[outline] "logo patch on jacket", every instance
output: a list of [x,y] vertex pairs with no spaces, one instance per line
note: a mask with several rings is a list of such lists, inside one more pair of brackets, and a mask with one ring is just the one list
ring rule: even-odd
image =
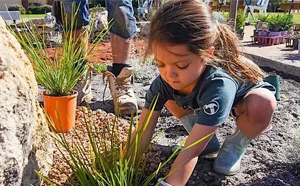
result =
[[215,101],[212,101],[208,104],[203,106],[203,108],[204,112],[208,115],[213,115],[218,112],[219,108],[219,103]]

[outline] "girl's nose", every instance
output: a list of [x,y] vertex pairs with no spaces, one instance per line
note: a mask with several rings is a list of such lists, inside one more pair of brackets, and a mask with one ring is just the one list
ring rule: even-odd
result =
[[177,73],[175,68],[171,66],[172,67],[167,68],[167,77],[172,78],[177,77]]

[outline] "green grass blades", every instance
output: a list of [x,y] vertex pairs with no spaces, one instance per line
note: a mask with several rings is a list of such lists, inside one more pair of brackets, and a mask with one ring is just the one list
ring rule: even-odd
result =
[[93,68],[98,72],[96,73],[100,73],[99,74],[104,72],[107,71],[107,66],[109,65],[105,64],[93,64]]

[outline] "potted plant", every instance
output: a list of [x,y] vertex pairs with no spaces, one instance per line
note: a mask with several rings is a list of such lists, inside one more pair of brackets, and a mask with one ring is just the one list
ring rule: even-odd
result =
[[267,23],[269,16],[269,14],[258,14],[256,17],[258,21],[256,22],[255,26],[254,35],[265,36],[266,36],[270,33],[268,31],[269,27],[268,22]]
[[268,19],[270,14],[258,14],[256,17],[256,18],[258,21],[256,22],[267,22]]
[[281,34],[282,35],[287,35],[289,30],[293,27],[294,24],[293,19],[293,15],[291,14],[286,14],[282,15],[281,23],[280,25],[282,29]]
[[269,28],[269,32],[270,30],[269,36],[280,36],[281,34],[282,29],[281,24],[282,24],[283,16],[282,16],[279,14],[275,15],[272,15],[268,20]]
[[245,22],[247,18],[247,17],[244,13],[244,11],[240,10],[239,9],[237,13],[236,24],[236,32],[240,40],[242,40],[244,36],[244,32]]
[[[42,86],[45,90],[42,95],[43,99],[44,107],[45,112],[53,122],[55,126],[49,126],[57,132],[67,132],[72,128],[75,123],[75,114],[77,102],[77,92],[74,88],[85,73],[88,67],[87,62],[87,58],[88,54],[83,54],[85,53],[82,46],[78,45],[80,37],[76,37],[72,34],[66,34],[73,32],[68,32],[67,27],[62,31],[64,36],[61,48],[56,48],[54,54],[49,54],[45,40],[45,35],[41,35],[39,30],[32,22],[21,24],[22,29],[18,29],[14,30],[10,27],[11,32],[19,42],[32,63],[35,76],[38,84]],[[96,38],[97,41],[94,46],[102,39],[106,31],[102,31]],[[87,52],[88,53],[92,52],[93,47]],[[92,31],[87,30],[90,34]],[[78,38],[77,41],[73,38]]]

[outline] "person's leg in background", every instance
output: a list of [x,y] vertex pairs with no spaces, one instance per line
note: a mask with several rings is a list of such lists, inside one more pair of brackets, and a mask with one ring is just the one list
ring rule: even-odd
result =
[[114,109],[116,114],[129,115],[137,111],[137,103],[132,87],[133,80],[132,77],[132,69],[129,62],[131,51],[132,38],[136,32],[136,22],[132,5],[132,0],[106,0],[106,5],[108,13],[108,19],[112,25],[110,29],[110,39],[112,51],[113,62],[112,67],[108,67],[108,71],[106,74],[108,77],[110,90],[113,98],[114,104]]

